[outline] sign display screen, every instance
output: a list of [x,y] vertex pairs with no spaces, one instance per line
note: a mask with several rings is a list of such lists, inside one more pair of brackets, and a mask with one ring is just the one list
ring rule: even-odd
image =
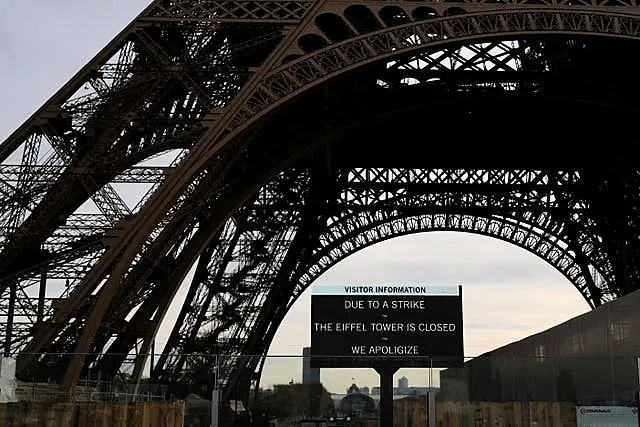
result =
[[312,291],[311,318],[311,365],[317,367],[460,367],[463,362],[463,339],[462,290],[460,286],[404,285],[316,285]]

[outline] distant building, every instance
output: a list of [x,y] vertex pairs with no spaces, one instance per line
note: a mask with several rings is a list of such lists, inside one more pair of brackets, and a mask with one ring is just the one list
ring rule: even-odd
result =
[[311,356],[310,347],[303,347],[303,374],[302,372],[303,379],[303,384],[320,384],[320,368],[312,368],[311,363],[310,354]]
[[407,377],[403,376],[398,381],[398,388],[403,389],[408,389],[409,387],[409,383]]
[[[397,387],[393,387],[393,396],[406,396],[425,395],[430,392],[439,392],[440,389],[437,387],[417,387],[404,387],[403,388]],[[380,387],[371,387],[370,395],[377,399],[380,394]]]
[[339,414],[345,416],[371,417],[377,414],[377,402],[369,396],[362,393],[359,387],[354,383],[348,388],[345,396],[340,400],[339,407]]

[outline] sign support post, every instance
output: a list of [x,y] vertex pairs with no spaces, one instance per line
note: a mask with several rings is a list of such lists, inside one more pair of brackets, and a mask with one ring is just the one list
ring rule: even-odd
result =
[[379,412],[379,427],[393,427],[393,375],[397,372],[398,368],[388,367],[378,367],[374,369],[378,372],[380,379],[380,389]]
[[216,353],[214,361],[215,361],[214,381],[212,393],[211,408],[211,427],[219,427],[219,410],[220,400],[219,381],[218,377],[219,371],[218,356]]
[[640,357],[637,357],[638,377],[638,383],[637,390],[635,394],[636,402],[636,406],[638,417],[637,415],[638,423],[638,427],[640,427]]
[[427,397],[428,409],[427,407],[428,415],[428,422],[427,427],[436,427],[436,393],[432,391],[428,391]]

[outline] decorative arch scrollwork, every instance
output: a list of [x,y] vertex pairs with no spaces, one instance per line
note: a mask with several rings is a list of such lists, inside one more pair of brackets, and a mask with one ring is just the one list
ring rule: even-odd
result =
[[[591,236],[583,228],[588,221],[582,220],[586,205],[573,194],[582,176],[576,172],[514,171],[486,170],[464,171],[452,170],[356,168],[342,171],[336,179],[340,188],[336,194],[337,204],[323,220],[322,230],[311,258],[297,269],[293,277],[297,284],[292,301],[326,270],[351,254],[365,247],[397,236],[425,231],[463,231],[493,237],[516,245],[536,255],[554,267],[571,282],[593,307],[616,296],[607,294],[604,284],[613,282],[610,264],[602,255],[602,249],[598,246],[597,237]],[[487,191],[487,185],[492,185],[495,189]],[[573,200],[570,209],[569,199]]]
[[327,270],[339,262],[356,252],[367,247],[386,240],[405,235],[423,232],[440,231],[460,231],[492,237],[512,244],[528,251],[550,264],[572,283],[591,305],[594,306],[586,284],[585,271],[577,262],[574,254],[566,242],[554,235],[534,227],[529,223],[513,218],[495,216],[491,217],[484,217],[459,214],[440,214],[412,216],[400,216],[382,221],[378,220],[368,212],[354,216],[343,222],[341,229],[345,230],[345,234],[328,233],[326,242],[322,249],[317,251],[311,264],[298,282],[299,290],[305,289]]

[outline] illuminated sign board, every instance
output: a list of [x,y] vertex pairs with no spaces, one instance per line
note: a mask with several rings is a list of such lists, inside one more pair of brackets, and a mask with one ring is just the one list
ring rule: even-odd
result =
[[311,319],[311,364],[315,367],[461,367],[463,362],[462,286],[404,285],[316,285],[312,290]]

